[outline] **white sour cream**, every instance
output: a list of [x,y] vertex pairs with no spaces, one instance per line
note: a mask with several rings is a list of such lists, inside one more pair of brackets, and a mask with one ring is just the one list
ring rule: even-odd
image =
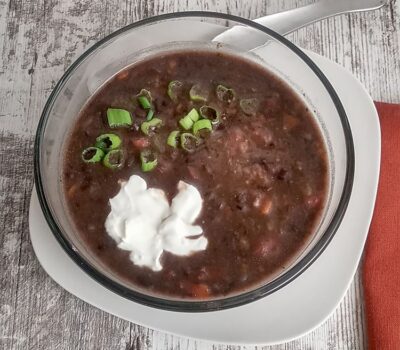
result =
[[132,175],[127,182],[123,183],[118,194],[110,200],[111,211],[106,220],[105,225],[106,231],[117,243],[119,248],[130,251],[130,258],[135,265],[148,267],[155,271],[162,270],[160,258],[164,250],[179,256],[187,256],[195,252],[205,250],[208,243],[207,239],[202,235],[203,231],[200,226],[192,225],[200,213],[203,201],[199,192],[195,187],[182,181],[178,185],[178,193],[173,199],[170,206],[164,192],[160,189],[148,188],[145,180],[136,175]]

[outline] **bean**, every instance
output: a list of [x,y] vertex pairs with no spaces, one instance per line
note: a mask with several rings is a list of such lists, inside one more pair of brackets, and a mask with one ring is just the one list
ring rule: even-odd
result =
[[117,75],[117,79],[119,80],[123,80],[125,79],[129,76],[129,72],[126,70],[125,70],[121,72]]
[[139,149],[140,150],[141,150],[150,146],[150,142],[148,138],[142,137],[138,138],[136,138],[131,140],[132,143],[134,147]]
[[253,249],[253,252],[254,256],[259,258],[264,259],[268,257],[272,254],[274,254],[277,248],[277,243],[274,239],[270,238],[260,238],[256,243]]
[[260,210],[261,214],[266,215],[267,215],[271,212],[272,208],[272,200],[268,199],[263,199],[260,206]]
[[73,198],[77,192],[77,191],[79,187],[80,186],[76,183],[75,183],[68,189],[67,194],[67,195],[69,198]]
[[194,166],[188,165],[187,168],[190,175],[193,179],[198,179],[200,178],[199,169]]
[[239,241],[239,243],[241,250],[246,251],[248,251],[250,247],[250,245],[249,240],[245,237],[241,237]]
[[194,297],[201,299],[205,299],[210,296],[210,290],[207,284],[203,284],[196,284],[192,285],[191,291],[191,295]]
[[286,113],[283,117],[283,129],[286,131],[290,131],[294,128],[299,124],[299,119],[291,115],[287,114]]
[[306,196],[305,202],[308,207],[313,209],[317,207],[320,203],[321,198],[317,195],[311,195],[307,197]]

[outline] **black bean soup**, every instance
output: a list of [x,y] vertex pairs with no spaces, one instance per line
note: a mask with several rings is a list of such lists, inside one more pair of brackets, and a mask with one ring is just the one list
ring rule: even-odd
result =
[[[237,293],[269,279],[284,269],[301,251],[311,238],[320,220],[327,194],[328,180],[327,152],[320,132],[310,112],[298,96],[283,82],[273,74],[249,60],[216,51],[178,51],[155,56],[133,65],[115,76],[92,97],[81,112],[66,143],[63,165],[63,183],[67,205],[78,233],[92,253],[106,266],[124,280],[152,293],[187,298],[205,299]],[[155,272],[149,268],[136,266],[129,258],[129,252],[119,249],[115,241],[107,234],[104,224],[110,209],[109,200],[119,192],[122,182],[134,174],[141,176],[150,187],[163,189],[170,201],[177,191],[177,183],[181,180],[193,185],[198,189],[203,199],[202,211],[196,222],[201,226],[208,241],[207,249],[184,257],[165,252],[161,256],[163,270]]]

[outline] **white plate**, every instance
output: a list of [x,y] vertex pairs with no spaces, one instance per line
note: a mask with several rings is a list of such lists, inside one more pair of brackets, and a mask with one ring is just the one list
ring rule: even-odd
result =
[[252,344],[272,344],[289,341],[310,331],[322,323],[335,309],[345,294],[358,265],[367,235],[375,201],[380,165],[380,130],[377,112],[371,99],[363,87],[349,72],[332,62],[314,53],[308,53],[328,77],[338,93],[348,114],[354,138],[356,167],[353,191],[346,214],[338,231],[329,246],[311,267],[293,282],[271,295],[250,304],[232,309],[208,313],[179,313],[158,310],[138,304],[123,298],[106,289],[85,274],[65,253],[51,233],[42,214],[35,190],[32,195],[29,220],[31,239],[36,254],[43,267],[56,282],[68,291],[83,300],[105,311],[132,322],[148,327],[180,335],[202,339],[214,342]]

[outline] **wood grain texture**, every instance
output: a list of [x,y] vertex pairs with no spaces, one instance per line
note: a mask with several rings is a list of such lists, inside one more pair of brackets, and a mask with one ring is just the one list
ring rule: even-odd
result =
[[[124,0],[95,1],[91,0],[0,0],[0,265],[0,349],[168,349],[191,350],[197,349],[240,350],[253,350],[254,347],[214,345],[205,342],[177,337],[131,324],[101,311],[72,296],[53,282],[42,269],[35,257],[29,240],[28,225],[28,207],[33,181],[32,153],[35,128],[46,99],[57,81],[74,59],[88,47],[111,32],[131,22],[153,15],[181,10],[206,10],[230,13],[248,18],[252,18],[312,3],[308,0],[207,0]],[[337,62],[351,71],[361,80],[374,99],[390,102],[400,102],[400,1],[392,0],[388,6],[378,11],[346,15],[322,21],[291,34],[289,38],[302,47],[312,50]],[[309,334],[292,342],[262,349],[366,349],[361,283],[358,273],[348,292],[338,308],[324,324]]]

